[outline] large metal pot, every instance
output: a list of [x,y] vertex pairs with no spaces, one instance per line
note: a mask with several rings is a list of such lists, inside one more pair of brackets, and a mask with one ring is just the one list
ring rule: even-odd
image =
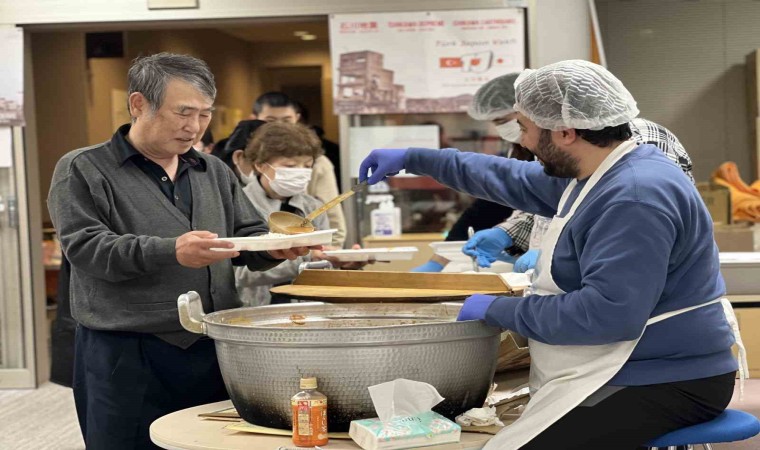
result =
[[320,391],[328,396],[328,423],[331,431],[346,431],[351,420],[377,417],[366,387],[400,378],[426,382],[436,387],[445,399],[435,410],[451,419],[470,408],[482,406],[492,382],[500,339],[498,330],[479,321],[455,322],[461,304],[452,303],[424,304],[402,304],[398,303],[341,305],[313,302],[233,309],[204,315],[199,294],[190,292],[178,298],[180,320],[184,328],[192,332],[206,334],[215,340],[217,355],[228,393],[242,418],[257,425],[287,429],[291,427],[290,397],[299,391],[299,378],[306,375],[318,377]]

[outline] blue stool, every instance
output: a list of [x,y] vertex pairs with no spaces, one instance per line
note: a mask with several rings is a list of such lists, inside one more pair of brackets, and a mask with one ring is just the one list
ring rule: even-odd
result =
[[662,447],[673,448],[686,445],[689,449],[693,445],[701,444],[705,450],[712,450],[711,443],[719,443],[739,441],[748,439],[760,433],[760,421],[753,415],[737,410],[728,409],[711,421],[677,430],[664,435],[647,443],[646,446],[650,448]]

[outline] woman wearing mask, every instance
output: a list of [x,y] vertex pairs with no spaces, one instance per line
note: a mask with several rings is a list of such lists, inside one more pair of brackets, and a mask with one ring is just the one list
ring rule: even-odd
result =
[[[302,125],[283,122],[260,123],[242,154],[242,160],[235,164],[240,176],[246,184],[243,191],[265,218],[275,211],[285,211],[304,217],[321,206],[321,202],[305,193],[307,187],[311,179],[314,160],[322,153],[321,142],[313,131]],[[236,268],[236,285],[242,302],[247,306],[257,306],[271,303],[269,290],[272,286],[291,282],[297,276],[299,265],[304,262],[327,259],[335,266],[343,268],[358,268],[356,263],[341,264],[333,258],[329,258],[321,251],[312,249],[311,254],[291,261],[287,261],[270,270],[261,272],[253,272],[244,267]],[[323,214],[314,219],[313,223],[317,229],[329,229],[328,217]]]
[[[253,168],[244,156],[244,151],[254,132],[268,121],[254,119],[240,121],[228,139],[223,140],[216,144],[221,147],[224,141],[223,150],[216,155],[226,162],[236,175],[243,187],[256,177]],[[318,157],[314,163],[312,177],[306,192],[313,197],[323,201],[331,199],[339,194],[338,187],[330,160],[325,157]],[[332,228],[337,229],[332,238],[332,248],[342,248],[345,242],[345,230],[346,226],[341,207],[332,208],[326,213]],[[258,112],[260,116],[269,117],[270,121],[285,121],[291,123],[296,123],[288,119],[278,120],[272,118],[272,114],[266,115],[267,109]],[[295,104],[287,103],[286,110],[291,110],[292,116],[285,115],[284,117],[298,117]],[[277,93],[280,101],[293,102],[282,94]],[[268,97],[264,102],[271,102],[273,97]],[[324,153],[324,141],[320,139],[322,143]],[[282,109],[279,105],[276,109]]]

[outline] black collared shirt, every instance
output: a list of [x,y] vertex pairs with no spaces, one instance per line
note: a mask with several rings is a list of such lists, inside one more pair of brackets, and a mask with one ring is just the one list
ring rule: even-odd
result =
[[192,146],[186,153],[179,155],[179,162],[175,178],[173,182],[163,168],[140,153],[126,138],[130,125],[124,125],[118,129],[117,137],[118,149],[122,159],[122,164],[131,161],[154,181],[166,198],[190,220],[192,219],[192,194],[190,178],[188,172],[191,169],[206,171],[206,163]]

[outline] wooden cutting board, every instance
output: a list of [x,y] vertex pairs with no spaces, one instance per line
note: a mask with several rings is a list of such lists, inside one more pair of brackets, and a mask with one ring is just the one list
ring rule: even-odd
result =
[[305,270],[296,279],[293,284],[271,288],[272,293],[286,295],[295,299],[324,301],[333,303],[394,302],[435,302],[463,300],[469,296],[477,293],[503,295],[516,295],[512,288],[498,274],[486,273],[481,274],[389,272],[318,270]]

